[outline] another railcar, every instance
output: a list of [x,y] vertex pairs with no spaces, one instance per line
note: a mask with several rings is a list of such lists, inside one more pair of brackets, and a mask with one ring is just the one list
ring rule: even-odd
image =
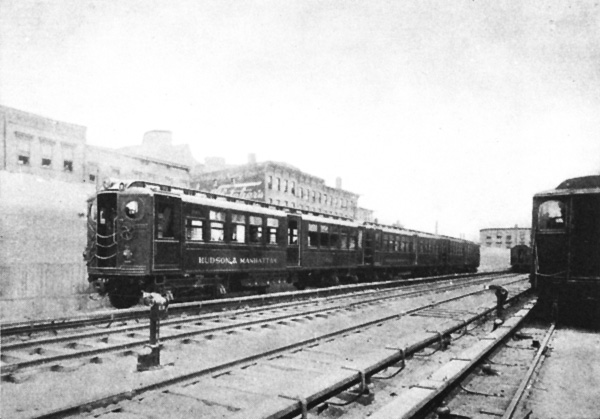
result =
[[527,273],[531,271],[531,249],[529,246],[522,244],[524,245],[517,245],[511,248],[510,253],[510,263],[512,271],[518,273]]
[[598,307],[600,302],[600,176],[589,176],[566,180],[553,190],[536,194],[533,199],[533,264],[531,277],[533,286],[538,290],[540,299],[545,306],[557,307],[567,305],[581,308],[583,303],[589,303],[587,307]]
[[237,291],[263,292],[274,283],[292,283],[298,288],[387,279],[394,277],[475,271],[479,263],[479,247],[471,242],[414,231],[372,224],[364,225],[352,220],[315,213],[304,213],[295,209],[141,181],[109,186],[89,200],[88,225],[88,243],[85,255],[88,267],[88,278],[101,293],[107,293],[114,307],[128,307],[137,303],[142,291],[159,292],[179,299],[218,296]]

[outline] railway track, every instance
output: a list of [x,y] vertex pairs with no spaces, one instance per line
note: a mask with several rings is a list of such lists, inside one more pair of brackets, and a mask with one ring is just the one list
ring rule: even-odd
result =
[[[83,358],[90,358],[103,354],[140,348],[147,344],[148,316],[146,308],[146,317],[141,324],[137,321],[130,324],[82,330],[77,329],[75,333],[64,333],[59,336],[19,339],[3,337],[0,373],[4,381],[20,380],[14,373],[28,368],[48,365],[52,368],[57,368],[56,363]],[[232,312],[179,317],[162,321],[161,327],[162,341],[176,340],[210,335],[210,334],[282,321],[301,315],[320,315],[324,313],[393,298],[405,298],[431,291],[431,284],[416,284],[398,289],[368,290],[316,300],[305,300],[250,309],[237,310]],[[488,283],[490,276],[485,276],[450,284],[439,284],[437,293],[471,284]]]
[[[348,347],[348,350],[316,351],[326,359],[336,353],[357,354],[356,348],[365,346],[364,337],[372,345],[388,334],[398,335],[398,330],[412,330],[414,343],[403,347],[395,339],[395,348],[381,347],[374,351],[360,350],[346,369],[333,364],[337,371],[326,374],[327,379],[316,392],[302,398],[266,397],[264,389],[257,393],[261,399],[274,399],[273,403],[259,403],[265,409],[286,405],[282,415],[302,413],[322,400],[358,383],[364,386],[368,377],[378,371],[435,342],[443,343],[447,336],[488,315],[495,307],[495,301],[481,285],[482,278],[475,284],[445,287],[435,294],[418,291],[385,291],[386,295],[363,294],[343,301],[340,297],[323,307],[316,307],[315,302],[308,302],[302,310],[299,303],[269,308],[269,312],[237,313],[238,318],[203,320],[200,325],[191,321],[161,328],[161,339],[165,344],[163,355],[164,367],[160,370],[136,374],[133,364],[135,352],[120,345],[131,345],[133,342],[120,342],[110,350],[111,355],[78,354],[90,358],[82,365],[68,365],[63,358],[54,358],[48,365],[61,359],[60,367],[36,368],[31,364],[17,366],[3,365],[11,388],[3,387],[4,399],[12,402],[4,405],[9,417],[60,417],[96,409],[93,415],[114,414],[131,409],[143,411],[157,407],[148,401],[148,397],[172,397],[179,389],[186,392],[202,387],[203,398],[211,394],[222,401],[204,401],[178,394],[197,408],[193,400],[204,406],[225,406],[226,411],[244,416],[250,413],[241,406],[228,406],[222,403],[225,399],[238,402],[253,399],[245,389],[238,396],[223,391],[222,385],[212,386],[205,382],[243,372],[265,363],[267,369],[278,371],[278,379],[292,383],[307,382],[307,377],[321,371],[329,363],[317,364],[300,374],[300,366],[308,360],[294,357],[316,352],[315,348],[330,345]],[[36,390],[62,394],[63,399],[36,406],[19,404],[16,395]],[[494,280],[510,289],[511,295],[519,294],[528,289],[526,278],[513,276]],[[85,394],[96,394],[82,402],[80,391],[67,391],[73,383],[87,382]],[[74,338],[71,346],[84,346],[83,338]],[[285,367],[290,361],[287,357],[294,359],[297,367]],[[65,375],[65,380],[56,382],[56,373]],[[267,373],[263,372],[256,375],[269,381]],[[253,401],[253,414],[261,414]],[[382,332],[395,323],[390,332]],[[358,338],[362,343],[352,342],[352,338]],[[143,345],[141,338],[134,346]],[[303,376],[293,378],[295,372]],[[212,417],[213,411],[203,417]],[[298,389],[295,394],[305,394]]]
[[489,418],[494,417],[505,419],[527,416],[521,412],[517,412],[517,408],[522,400],[535,372],[546,353],[549,343],[556,326],[523,325],[528,310],[524,310],[497,330],[489,334],[476,345],[463,352],[448,362],[424,380],[414,385],[395,400],[370,416],[371,419],[407,419],[415,417],[434,419]]
[[[170,315],[182,315],[206,313],[225,310],[231,310],[241,307],[252,307],[301,300],[327,297],[354,292],[358,293],[378,289],[403,287],[447,281],[457,281],[479,277],[486,277],[503,274],[507,272],[488,272],[476,274],[459,274],[409,279],[400,279],[372,283],[354,284],[292,292],[286,292],[249,296],[241,296],[221,299],[171,304],[169,308]],[[148,318],[148,307],[137,306],[130,309],[114,310],[106,310],[95,313],[66,317],[17,322],[0,323],[0,330],[3,339],[12,336],[32,336],[45,333],[56,334],[64,330],[97,326],[104,326],[109,327],[116,323],[143,321]]]

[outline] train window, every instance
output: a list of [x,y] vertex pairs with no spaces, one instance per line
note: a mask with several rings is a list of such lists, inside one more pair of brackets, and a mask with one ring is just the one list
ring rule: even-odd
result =
[[358,233],[357,248],[362,248],[363,244],[363,231],[361,230],[359,230]]
[[132,200],[134,201],[129,201],[125,206],[124,211],[127,217],[134,219],[138,218],[140,214],[139,213],[139,205],[138,201]]
[[190,241],[203,241],[203,220],[191,219],[186,219],[186,239]]
[[319,239],[320,247],[329,247],[329,226],[325,225],[321,225],[320,228],[320,232]]
[[330,243],[331,247],[336,248],[340,248],[340,235],[339,235],[336,227],[332,227],[331,232],[330,239]]
[[399,252],[400,248],[400,240],[401,240],[398,236],[394,242],[394,250],[395,252]]
[[547,201],[540,205],[538,213],[538,229],[565,229],[565,206],[564,202],[553,200],[550,201]]
[[289,220],[288,225],[288,244],[291,245],[297,245],[298,243],[298,222],[295,220]]
[[279,224],[279,220],[274,218],[267,218],[268,243],[271,244],[277,244],[277,236]]
[[344,231],[340,233],[340,240],[341,248],[345,250],[349,248],[348,244],[349,238],[346,232]]
[[210,213],[210,219],[212,220],[224,222],[225,220],[225,212],[221,211],[217,211],[211,210]]
[[173,209],[171,204],[163,202],[157,201],[156,210],[157,217],[156,218],[156,230],[157,238],[174,238],[173,227]]
[[262,227],[263,221],[262,217],[256,216],[249,216],[249,239],[251,243],[261,243],[262,241],[263,232]]
[[241,214],[232,214],[232,226],[230,242],[245,243],[246,239],[245,236],[246,228],[245,223],[246,225],[246,216]]
[[317,247],[318,245],[318,240],[319,236],[318,229],[318,225],[316,224],[309,224],[308,227],[308,246],[313,247]]
[[210,227],[210,241],[217,242],[223,242],[224,240],[224,224],[220,222],[212,221],[211,220]]

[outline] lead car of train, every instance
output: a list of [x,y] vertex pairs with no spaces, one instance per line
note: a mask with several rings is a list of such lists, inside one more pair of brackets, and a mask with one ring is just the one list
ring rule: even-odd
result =
[[587,304],[587,309],[597,309],[600,304],[600,176],[587,176],[564,181],[555,189],[534,195],[533,204],[532,242],[533,246],[532,271],[531,278],[533,286],[537,289],[541,302],[548,306],[568,306],[582,309],[582,304]]
[[388,226],[366,223],[236,198],[142,181],[110,185],[88,200],[88,239],[85,254],[89,280],[99,292],[107,294],[115,307],[126,308],[137,303],[143,291],[161,293],[177,300],[195,297],[213,297],[239,291],[264,292],[271,284],[285,282],[294,284],[297,288],[389,279],[393,277],[466,272],[475,272],[479,264],[479,246],[469,241]]

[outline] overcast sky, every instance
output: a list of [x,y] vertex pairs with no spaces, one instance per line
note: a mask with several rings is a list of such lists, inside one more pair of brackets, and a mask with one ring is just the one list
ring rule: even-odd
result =
[[258,161],[285,161],[334,185],[340,175],[345,189],[361,194],[359,205],[373,209],[381,222],[401,221],[406,227],[433,232],[437,221],[440,233],[477,239],[480,228],[531,224],[531,195],[558,185],[565,178],[600,173],[600,7],[598,1],[396,0],[331,1],[185,0],[77,0],[66,1],[0,0],[0,104],[87,127],[87,143],[111,147],[140,144],[144,132],[156,129],[172,130],[175,144],[189,144],[196,160],[222,155],[229,163],[245,163],[249,153],[256,153]]

